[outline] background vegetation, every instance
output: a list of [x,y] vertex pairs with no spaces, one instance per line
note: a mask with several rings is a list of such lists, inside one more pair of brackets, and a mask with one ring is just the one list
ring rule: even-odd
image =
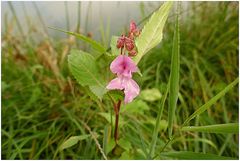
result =
[[[2,159],[105,159],[146,159],[148,155],[159,107],[169,79],[174,29],[175,13],[170,14],[163,33],[164,37],[162,43],[145,55],[138,65],[142,73],[142,77],[135,76],[143,92],[134,102],[121,108],[120,120],[119,143],[116,147],[112,136],[114,117],[110,117],[113,112],[113,108],[110,100],[101,101],[94,98],[88,88],[79,85],[69,71],[66,57],[71,48],[77,48],[95,54],[87,43],[70,36],[65,39],[54,39],[48,36],[47,24],[43,22],[44,32],[30,26],[28,34],[24,34],[18,22],[17,15],[14,15],[14,8],[12,8],[13,17],[4,17],[2,22],[5,26],[5,31],[2,31],[2,79],[1,83],[2,95],[2,131]],[[239,28],[238,2],[206,2],[198,3],[188,2],[192,6],[186,10],[182,9],[180,13],[180,75],[179,98],[173,124],[173,133],[175,133],[187,118],[197,109],[208,101],[238,77]],[[177,134],[174,140],[169,142],[167,130],[168,110],[166,102],[160,123],[160,131],[157,139],[154,159],[204,159],[219,156],[238,158],[239,154],[238,134],[215,134],[217,133],[183,131]],[[190,125],[199,126],[238,122],[239,104],[238,86],[236,86],[210,108],[190,122]],[[108,29],[101,31],[101,43],[108,48]],[[108,69],[111,59],[103,57],[102,62],[109,62],[102,72],[110,79],[111,75]],[[34,35],[45,35],[45,39],[39,43],[35,43]],[[77,136],[72,138],[73,146],[67,148],[63,143],[72,136]],[[200,153],[184,153],[177,155],[178,151],[202,152]],[[14,29],[18,29],[19,34],[13,33]],[[91,33],[81,33],[90,37]],[[139,7],[144,13],[144,6]],[[122,33],[114,33],[115,36]],[[200,155],[204,153],[208,155]]]

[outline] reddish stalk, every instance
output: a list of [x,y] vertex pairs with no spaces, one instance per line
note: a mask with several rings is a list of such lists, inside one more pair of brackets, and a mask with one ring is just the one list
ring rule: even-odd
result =
[[114,134],[115,142],[117,142],[118,138],[118,129],[119,115],[120,108],[121,104],[121,100],[119,100],[117,104],[114,104],[115,118],[115,129]]

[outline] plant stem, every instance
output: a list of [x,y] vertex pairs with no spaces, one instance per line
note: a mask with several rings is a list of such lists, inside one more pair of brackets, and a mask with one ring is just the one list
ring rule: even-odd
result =
[[117,104],[114,104],[115,116],[115,128],[114,135],[115,141],[117,144],[118,136],[118,129],[119,115],[120,108],[121,104],[121,100],[119,100]]

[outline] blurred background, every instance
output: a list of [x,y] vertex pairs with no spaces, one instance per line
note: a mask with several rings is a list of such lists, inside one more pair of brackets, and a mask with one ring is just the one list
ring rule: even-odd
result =
[[[141,88],[141,95],[133,102],[121,108],[120,119],[120,134],[121,144],[116,149],[113,145],[112,127],[113,109],[110,100],[106,99],[102,101],[92,98],[91,93],[87,88],[79,85],[68,70],[67,56],[72,48],[76,48],[92,53],[91,47],[86,43],[74,37],[49,28],[53,27],[83,34],[101,43],[104,47],[108,48],[113,35],[119,36],[128,31],[130,20],[135,20],[140,28],[144,25],[148,18],[164,2],[76,2],[11,2],[3,1],[1,11],[1,43],[2,72],[1,77],[2,106],[1,155],[2,159],[104,159],[101,152],[103,149],[109,159],[146,159],[146,154],[150,143],[159,105],[169,79],[175,14],[174,13],[175,5],[169,15],[168,20],[164,28],[162,43],[146,54],[138,65],[143,76],[134,76]],[[180,89],[178,105],[174,122],[174,133],[185,119],[229,84],[238,77],[239,68],[239,6],[238,2],[181,2],[180,18],[181,52]],[[177,140],[166,146],[165,151],[189,151],[207,153],[239,158],[238,134],[219,134],[188,132],[184,132],[177,136]],[[238,88],[235,87],[202,115],[191,121],[191,125],[199,126],[215,124],[238,122],[239,101]],[[166,103],[160,125],[159,137],[157,141],[156,152],[160,152],[168,140],[166,131],[168,112]],[[60,150],[62,145],[70,136],[89,136],[68,149]],[[111,74],[109,70],[110,59],[104,54],[99,62],[103,62],[102,72],[109,76],[106,80],[110,80]],[[170,158],[159,155],[155,159],[182,159],[180,158]],[[105,136],[108,140],[107,145],[104,141]]]
[[[141,18],[145,16],[157,8],[162,2],[154,1],[156,2],[127,2],[113,1],[103,2],[99,1],[93,2],[89,1],[77,2],[78,1],[72,2],[36,2],[9,2],[4,1],[6,2],[2,2],[2,19],[12,17],[15,12],[19,20],[19,26],[21,26],[22,30],[25,34],[31,32],[31,28],[37,28],[37,30],[42,30],[43,23],[47,27],[55,27],[72,31],[79,27],[80,31],[86,33],[91,32],[95,38],[100,39],[100,31],[103,30],[109,29],[110,34],[117,33],[123,30],[123,26],[128,26],[130,20],[136,20]],[[62,37],[66,34],[59,33],[52,30],[47,29],[51,37]],[[3,23],[2,26],[3,32],[6,27]]]

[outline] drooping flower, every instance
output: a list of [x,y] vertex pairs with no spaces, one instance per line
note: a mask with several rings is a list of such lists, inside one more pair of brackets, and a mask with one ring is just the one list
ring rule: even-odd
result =
[[120,55],[111,63],[110,68],[110,70],[115,74],[117,74],[117,78],[116,78],[109,82],[109,83],[106,88],[110,90],[124,90],[125,97],[124,100],[125,104],[130,102],[139,94],[140,90],[139,86],[138,85],[132,78],[132,74],[133,72],[137,72],[138,69],[134,62],[133,63],[132,59],[125,55]]
[[131,102],[132,102],[133,98],[134,99],[138,94],[139,96],[140,88],[136,82],[132,79],[131,78],[127,80],[126,79],[124,83],[125,87],[124,90],[125,88],[124,92],[125,96],[124,100],[125,104]]

